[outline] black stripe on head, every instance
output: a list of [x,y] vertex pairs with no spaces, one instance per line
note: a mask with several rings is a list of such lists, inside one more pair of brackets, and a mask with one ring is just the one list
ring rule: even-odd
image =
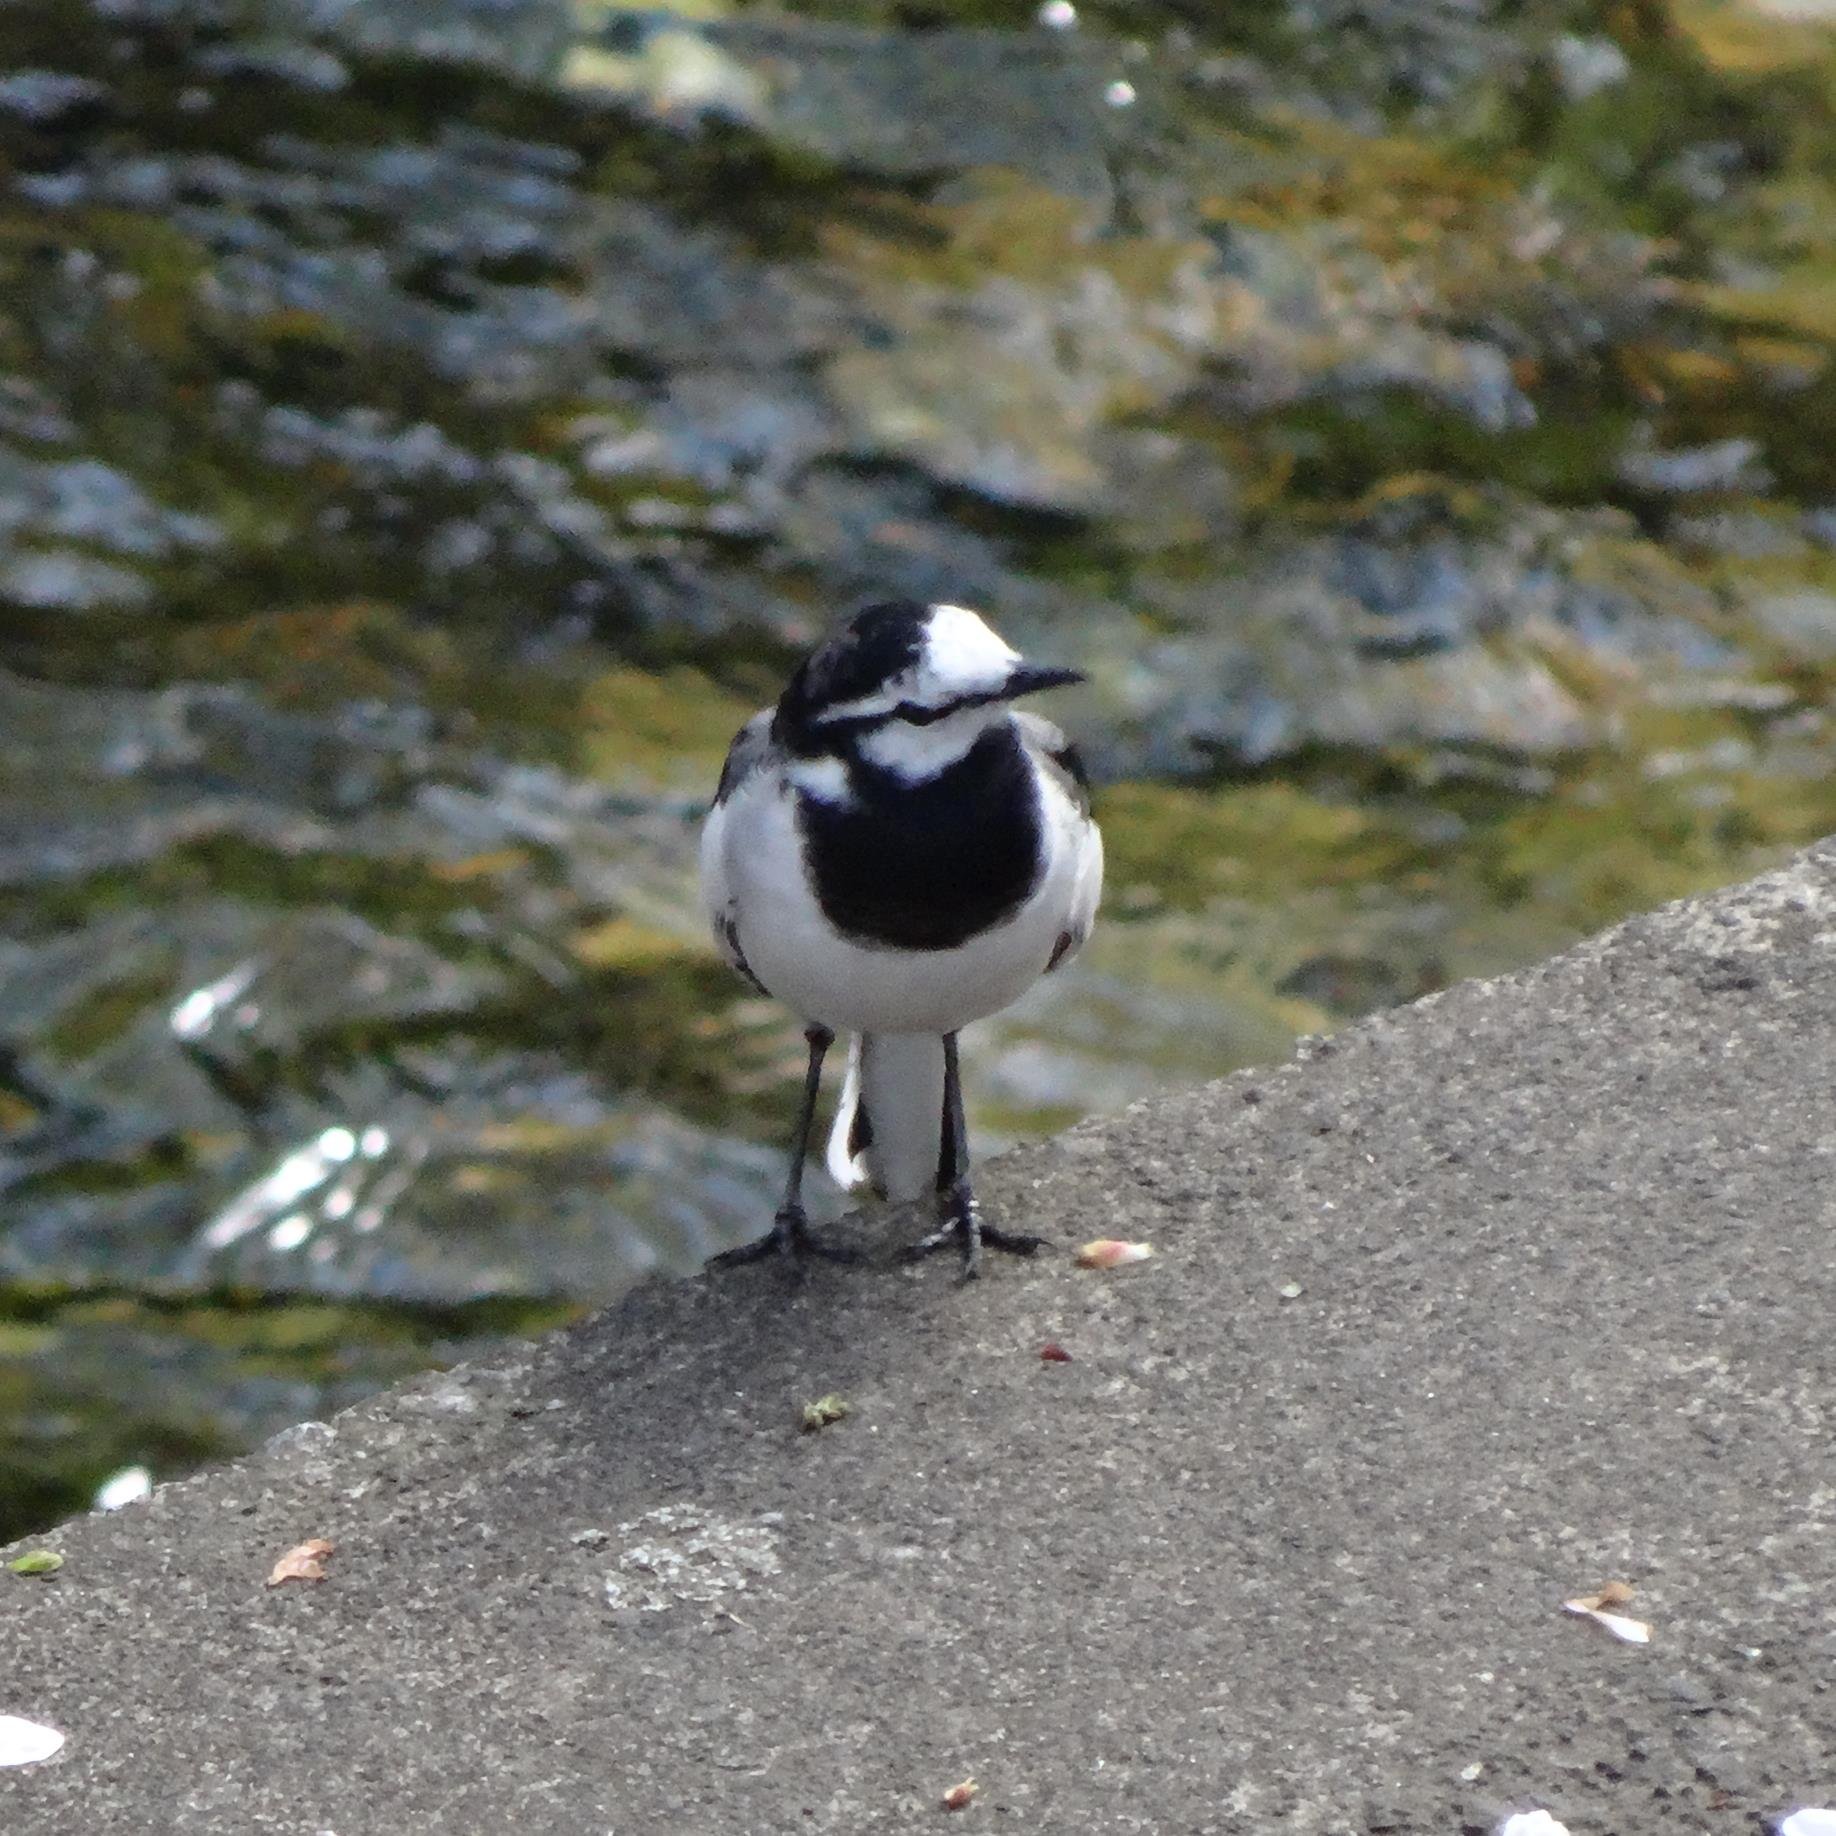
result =
[[774,730],[781,742],[798,751],[815,749],[814,726],[828,709],[878,693],[892,680],[915,666],[921,658],[930,607],[915,601],[887,601],[868,606],[852,616],[805,659],[791,679],[777,705]]

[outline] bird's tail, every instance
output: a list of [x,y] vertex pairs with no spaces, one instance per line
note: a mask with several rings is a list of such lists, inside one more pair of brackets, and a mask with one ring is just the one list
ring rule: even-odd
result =
[[942,1153],[945,1064],[943,1040],[936,1034],[859,1034],[851,1038],[842,1095],[827,1147],[826,1163],[831,1176],[846,1189],[867,1182],[882,1196],[901,1202],[933,1191]]

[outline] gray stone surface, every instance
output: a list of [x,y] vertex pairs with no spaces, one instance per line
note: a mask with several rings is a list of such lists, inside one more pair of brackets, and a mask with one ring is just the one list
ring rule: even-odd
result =
[[[1296,1062],[1094,1124],[987,1170],[990,1210],[1070,1244],[1110,1233],[1152,1241],[1155,1261],[1102,1275],[1057,1258],[960,1288],[946,1267],[818,1269],[799,1287],[770,1267],[644,1291],[580,1328],[492,1365],[425,1380],[220,1471],[38,1540],[69,1558],[53,1581],[0,1578],[0,1710],[55,1723],[70,1739],[55,1761],[0,1774],[0,1827],[13,1836],[106,1832],[867,1832],[948,1823],[940,1794],[970,1774],[982,1790],[960,1826],[1071,1832],[1489,1832],[1508,1810],[1545,1804],[1578,1835],[1753,1831],[1763,1816],[1836,1795],[1836,1473],[1831,1469],[1836,847],[1743,888],[1637,920],[1533,972],[1456,990],[1302,1050]],[[1632,1581],[1651,1644],[1622,1646],[1559,1603],[1610,1578]],[[263,1588],[274,1558],[311,1535],[336,1541],[324,1584]],[[801,1433],[801,1405],[831,1391],[853,1404],[845,1421]]]

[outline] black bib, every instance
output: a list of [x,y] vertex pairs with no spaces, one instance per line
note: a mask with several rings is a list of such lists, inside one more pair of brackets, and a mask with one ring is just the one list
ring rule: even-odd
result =
[[1042,817],[1036,783],[1012,723],[1003,721],[982,735],[961,760],[933,778],[913,784],[867,761],[850,744],[845,757],[854,799],[841,807],[799,792],[798,821],[808,852],[810,881],[825,917],[858,943],[914,950],[952,949],[1013,915],[1025,902],[1044,872]]

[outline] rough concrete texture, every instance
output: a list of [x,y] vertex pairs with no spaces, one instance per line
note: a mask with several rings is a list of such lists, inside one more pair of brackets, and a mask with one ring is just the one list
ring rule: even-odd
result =
[[[869,1832],[952,1826],[941,1795],[969,1775],[981,1789],[960,1825],[1057,1832],[1490,1832],[1508,1811],[1543,1804],[1580,1836],[1755,1831],[1767,1815],[1836,1797],[1836,1474],[1830,1453],[1836,1274],[1830,1248],[1836,1148],[1836,848],[1827,845],[1756,884],[1637,920],[1535,971],[1454,991],[1303,1049],[1295,1062],[1091,1125],[987,1169],[991,1213],[1069,1244],[1111,1233],[1154,1243],[1156,1260],[1108,1273],[1003,1261],[968,1289],[943,1265],[817,1269],[799,1286],[771,1265],[647,1290],[575,1331],[489,1365],[425,1380],[224,1469],[40,1540],[69,1558],[55,1580],[3,1580],[0,1706],[69,1734],[56,1760],[0,1774],[0,1830],[36,1832]],[[1640,1649],[1560,1610],[1562,1599],[1619,1578],[1654,1633]],[[279,1553],[313,1535],[337,1543],[323,1584],[262,1585]],[[803,1433],[802,1405],[837,1391],[853,1413]]]

